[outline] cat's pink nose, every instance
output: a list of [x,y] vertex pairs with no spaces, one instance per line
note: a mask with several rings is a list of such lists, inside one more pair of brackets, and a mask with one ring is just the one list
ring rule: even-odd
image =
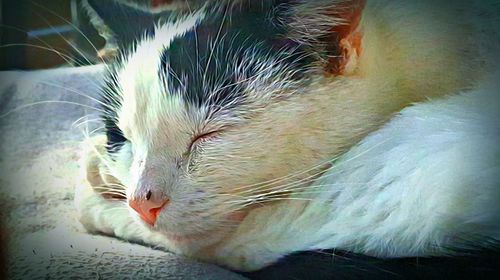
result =
[[155,193],[148,191],[145,198],[143,197],[133,198],[129,200],[129,206],[135,210],[145,222],[151,225],[155,224],[158,217],[163,208],[169,203],[169,199],[164,197],[161,193]]

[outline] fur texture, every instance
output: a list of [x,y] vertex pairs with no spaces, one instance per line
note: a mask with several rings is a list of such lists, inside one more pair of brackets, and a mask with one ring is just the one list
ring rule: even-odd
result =
[[[499,237],[499,163],[496,141],[500,131],[494,119],[498,119],[498,83],[484,81],[492,78],[499,34],[489,26],[497,21],[497,13],[479,19],[482,11],[499,9],[496,2],[476,4],[470,1],[456,2],[453,7],[443,1],[333,1],[319,0],[278,3],[271,10],[277,13],[276,38],[286,35],[285,48],[273,38],[259,38],[255,45],[268,47],[264,55],[253,47],[241,45],[234,52],[235,61],[221,65],[232,73],[217,70],[225,54],[222,41],[238,38],[229,36],[230,23],[237,25],[240,14],[232,15],[226,8],[203,9],[173,19],[142,40],[122,58],[111,74],[105,101],[107,135],[89,140],[85,161],[88,185],[77,189],[76,202],[83,224],[90,230],[163,247],[168,250],[242,270],[256,270],[292,252],[313,249],[336,248],[382,257],[443,255],[468,246],[476,247]],[[202,24],[213,19],[218,11],[223,14],[218,30],[208,29],[208,40],[196,43],[210,46],[193,73],[178,73],[168,66],[175,62],[165,54],[174,49],[174,41],[204,30]],[[145,199],[151,191],[169,198],[169,205],[163,209],[153,227],[144,223],[132,209],[123,209],[124,200],[112,201],[105,194],[131,199]],[[195,103],[189,98],[190,80],[181,75],[200,75],[204,99]],[[306,66],[280,59],[293,50],[314,59]],[[227,80],[229,74],[241,86],[225,92],[211,82]],[[253,9],[243,1],[231,9]],[[486,40],[483,34],[485,27],[496,40]],[[257,17],[249,17],[250,24],[265,24]],[[254,33],[239,29],[240,33],[252,40]],[[295,74],[302,71],[307,74],[297,78]],[[430,98],[427,102],[400,110]],[[337,53],[341,59],[330,59]],[[174,82],[184,86],[171,87]]]

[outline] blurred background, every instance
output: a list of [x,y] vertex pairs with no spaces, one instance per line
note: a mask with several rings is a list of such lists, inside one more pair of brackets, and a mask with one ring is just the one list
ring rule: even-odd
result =
[[[104,59],[111,59],[106,54],[98,53],[106,45],[106,41],[96,29],[95,20],[96,16],[112,30],[119,44],[128,43],[137,38],[138,33],[153,26],[155,20],[162,15],[154,15],[123,5],[123,1],[107,0],[0,0],[0,70],[23,70],[51,68],[70,65],[74,66],[100,63]],[[92,7],[94,22],[91,23],[90,13],[88,7]]]
[[0,70],[23,69],[33,69],[50,68],[65,65],[88,64],[96,62],[96,53],[78,30],[85,34],[97,48],[103,47],[104,41],[92,27],[86,14],[80,6],[77,0],[58,0],[42,1],[20,0],[0,0]]

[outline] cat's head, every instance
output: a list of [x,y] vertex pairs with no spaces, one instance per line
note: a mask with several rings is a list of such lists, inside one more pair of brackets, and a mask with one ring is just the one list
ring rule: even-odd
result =
[[325,114],[327,106],[308,89],[321,87],[317,78],[340,73],[344,68],[327,68],[329,55],[336,55],[348,60],[339,50],[324,46],[326,25],[318,26],[316,36],[301,34],[299,26],[292,30],[290,23],[294,15],[292,4],[283,2],[266,4],[249,1],[246,5],[210,6],[165,22],[124,53],[110,72],[103,100],[105,113],[103,117],[106,129],[108,153],[105,157],[106,170],[124,186],[132,214],[140,217],[143,222],[173,238],[199,237],[211,231],[228,232],[248,214],[249,210],[271,202],[284,200],[293,192],[302,188],[329,166],[328,159],[335,150],[328,147],[337,143],[335,139],[323,141],[324,120],[334,118]]

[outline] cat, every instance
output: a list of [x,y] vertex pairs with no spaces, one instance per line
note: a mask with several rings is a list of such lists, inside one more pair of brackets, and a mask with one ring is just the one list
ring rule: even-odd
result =
[[[118,60],[110,66],[102,100],[105,134],[86,139],[82,164],[88,185],[77,186],[75,200],[81,222],[88,231],[113,235],[126,240],[143,243],[197,259],[244,271],[253,271],[269,265],[292,252],[336,248],[383,258],[447,255],[468,247],[476,248],[500,237],[500,188],[498,151],[491,137],[499,134],[495,123],[489,128],[465,124],[480,119],[482,111],[467,114],[469,104],[484,104],[484,118],[496,116],[497,86],[484,86],[495,72],[498,49],[498,2],[457,1],[451,5],[445,1],[433,0],[415,1],[371,0],[242,1],[208,1],[198,6],[172,11],[167,20],[143,34],[139,40],[122,50]],[[437,105],[412,105],[434,99]],[[478,151],[477,155],[468,153],[469,145]],[[431,128],[442,131],[437,137]],[[457,118],[448,120],[447,113]]]

